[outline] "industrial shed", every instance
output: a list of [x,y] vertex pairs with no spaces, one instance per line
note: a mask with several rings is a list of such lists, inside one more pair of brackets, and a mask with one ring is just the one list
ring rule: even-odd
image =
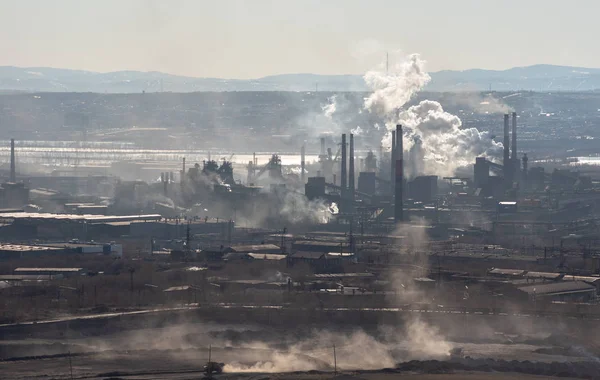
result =
[[595,286],[581,281],[565,281],[552,283],[531,285],[518,288],[518,290],[526,295],[531,300],[558,301],[576,301],[585,302],[595,299],[597,294]]

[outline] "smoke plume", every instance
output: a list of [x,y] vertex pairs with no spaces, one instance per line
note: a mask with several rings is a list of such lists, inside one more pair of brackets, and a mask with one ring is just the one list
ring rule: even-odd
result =
[[477,156],[496,157],[502,152],[502,144],[494,142],[488,132],[480,132],[475,128],[463,129],[460,118],[445,111],[440,103],[429,100],[425,100],[404,110],[406,103],[429,82],[430,77],[425,70],[423,61],[418,54],[411,54],[406,61],[398,65],[393,72],[370,71],[365,74],[365,81],[373,92],[364,102],[365,109],[380,116],[385,120],[388,131],[382,141],[382,145],[390,150],[391,142],[391,130],[395,130],[396,124],[402,124],[404,128],[404,148],[409,162],[413,162],[407,168],[407,175],[412,176],[430,174],[449,176],[454,174],[457,168],[471,164]]

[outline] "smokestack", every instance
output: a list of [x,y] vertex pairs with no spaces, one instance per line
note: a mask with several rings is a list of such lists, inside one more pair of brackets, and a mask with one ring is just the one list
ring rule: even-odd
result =
[[325,147],[325,139],[326,138],[322,137],[320,139],[321,148],[320,153],[323,157],[324,156],[326,152]]
[[395,201],[394,218],[396,223],[402,222],[404,218],[403,211],[403,133],[401,125],[396,125],[396,144],[395,179]]
[[166,197],[168,193],[168,188],[167,186],[169,177],[167,172],[161,172],[161,181],[163,185],[164,195]]
[[15,150],[15,146],[14,139],[11,139],[10,163],[10,182],[16,182],[16,175]]
[[517,149],[517,116],[516,112],[512,112],[512,136],[511,155],[511,159],[515,164],[515,166],[518,166]]
[[528,169],[528,158],[526,152],[523,156],[522,161],[522,168],[523,180],[526,181],[527,181]]
[[392,144],[390,158],[390,185],[392,197],[394,195],[395,177],[395,168],[396,146],[396,131],[392,131],[391,133],[392,137],[391,136]]
[[346,134],[342,134],[341,151],[341,179],[340,186],[342,190],[343,195],[347,187],[347,169],[346,165],[347,163],[346,140]]
[[354,156],[354,140],[352,132],[350,135],[349,148],[350,152],[349,153],[349,185],[348,185],[350,193],[350,200],[352,201],[354,200],[355,192],[355,179]]
[[306,146],[302,145],[301,150],[301,181],[304,185],[305,181],[305,147]]
[[185,182],[186,168],[186,161],[185,157],[183,157],[182,162],[182,172],[180,182],[183,184]]
[[504,175],[506,184],[508,185],[512,182],[511,177],[511,169],[509,151],[510,142],[509,133],[509,115],[504,113],[504,148],[503,167]]

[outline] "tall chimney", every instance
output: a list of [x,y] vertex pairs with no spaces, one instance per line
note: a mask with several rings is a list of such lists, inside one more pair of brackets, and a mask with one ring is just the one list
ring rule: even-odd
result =
[[512,136],[511,155],[511,159],[515,164],[515,166],[518,166],[517,149],[517,116],[516,112],[512,112]]
[[391,134],[391,138],[392,142],[391,146],[390,163],[390,187],[392,196],[394,195],[395,177],[395,168],[396,146],[396,131],[392,131]]
[[349,193],[351,202],[354,200],[355,192],[355,178],[354,155],[354,140],[352,132],[350,135],[349,146],[349,182],[348,186],[350,194]]
[[504,149],[503,154],[504,152],[503,163],[503,168],[506,185],[510,185],[512,183],[511,172],[511,168],[509,150],[510,145],[509,130],[509,115],[504,113]]
[[324,156],[326,152],[325,149],[325,139],[326,138],[322,137],[320,139],[321,148],[320,149],[320,153],[323,157]]
[[342,195],[344,195],[347,185],[347,169],[346,165],[347,163],[346,140],[346,134],[342,134],[341,151],[341,173],[340,180],[341,178],[340,186],[342,191]]
[[401,125],[396,125],[396,144],[395,151],[396,149],[395,174],[395,201],[394,218],[396,223],[402,222],[404,218],[403,211],[403,133]]
[[14,139],[11,139],[10,163],[10,182],[16,182],[16,172],[15,153],[15,144]]
[[180,181],[181,193],[183,197],[183,195],[185,184],[186,170],[185,163],[185,157],[183,157],[182,160],[182,168],[180,177]]
[[346,201],[347,193],[346,195],[347,185],[347,170],[346,165],[347,161],[346,144],[346,134],[342,134],[341,159],[341,178],[340,186],[341,190],[340,195],[341,196],[340,203],[340,207],[342,212],[346,212]]
[[305,182],[305,147],[306,146],[302,145],[301,150],[301,181],[303,185]]

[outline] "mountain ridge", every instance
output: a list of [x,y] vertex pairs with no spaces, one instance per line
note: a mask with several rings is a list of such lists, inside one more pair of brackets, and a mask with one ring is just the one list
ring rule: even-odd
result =
[[[167,91],[174,92],[218,91],[313,91],[317,89],[321,91],[368,91],[363,79],[362,75],[346,74],[331,75],[308,73],[292,73],[271,75],[259,78],[247,79],[203,77],[192,77],[153,71],[124,70],[109,72],[97,72],[85,70],[43,67],[0,66],[0,92],[97,92],[126,93]],[[500,91],[531,90],[536,91],[587,91],[600,89],[600,68],[591,68],[542,64],[516,67],[503,70],[493,70],[476,68],[463,70],[443,70],[430,73],[432,79],[425,89],[431,91],[484,91],[490,89]]]

